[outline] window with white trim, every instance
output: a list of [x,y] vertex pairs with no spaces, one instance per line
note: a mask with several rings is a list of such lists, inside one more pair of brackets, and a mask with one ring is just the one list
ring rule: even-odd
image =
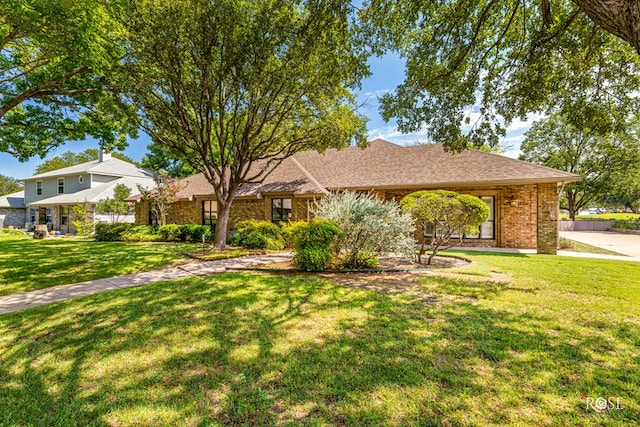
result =
[[36,181],[36,195],[42,195],[43,187],[43,181]]
[[64,178],[58,178],[57,181],[58,190],[58,194],[64,194],[64,190],[65,180]]

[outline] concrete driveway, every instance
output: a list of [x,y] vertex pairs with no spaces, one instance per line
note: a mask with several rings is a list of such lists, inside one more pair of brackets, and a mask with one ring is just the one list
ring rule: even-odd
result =
[[640,235],[610,232],[592,231],[561,231],[560,236],[565,238],[623,254],[632,257],[640,259]]

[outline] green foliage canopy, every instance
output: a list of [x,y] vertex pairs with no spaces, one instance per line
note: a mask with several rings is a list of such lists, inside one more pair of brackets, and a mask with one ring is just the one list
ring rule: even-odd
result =
[[365,55],[357,47],[353,29],[353,8],[348,0],[319,1],[179,0],[170,2],[150,0],[132,2],[120,11],[127,30],[126,53],[118,86],[124,91],[123,100],[140,109],[143,128],[154,141],[181,155],[197,171],[202,172],[215,189],[218,211],[215,246],[222,250],[225,245],[230,205],[242,184],[259,182],[286,157],[303,150],[345,146],[351,142],[366,143],[364,118],[354,112],[354,98],[350,92],[368,72]]
[[588,127],[578,128],[568,119],[557,114],[534,123],[530,130],[525,133],[525,138],[521,145],[521,159],[582,176],[582,181],[565,185],[564,190],[570,217],[574,220],[577,212],[594,202],[612,196],[617,192],[625,193],[626,189],[618,184],[629,183],[637,173],[640,162],[640,142],[638,138],[638,122],[632,121],[627,123],[625,132],[610,132],[606,134],[599,134]]
[[0,174],[0,196],[17,192],[23,189],[23,186],[14,178]]
[[48,0],[3,0],[0,4],[0,151],[8,152],[23,161],[34,155],[45,156],[48,151],[69,140],[79,140],[90,134],[107,148],[124,147],[126,134],[135,135],[137,128],[111,94],[111,90],[106,77],[112,67],[118,63],[123,54],[122,46],[115,42],[120,31],[119,24],[109,16],[105,2],[93,0],[79,2]]
[[198,173],[187,161],[178,154],[172,153],[166,146],[159,144],[152,143],[147,146],[147,152],[142,158],[140,163],[143,168],[174,178],[184,178]]
[[[540,2],[527,0],[439,0],[369,0],[362,11],[363,29],[373,50],[379,54],[389,48],[406,60],[405,80],[394,92],[381,97],[381,113],[386,120],[396,118],[400,130],[408,133],[426,128],[429,138],[454,150],[461,150],[468,146],[496,145],[500,137],[505,135],[505,126],[516,118],[525,119],[529,113],[549,114],[559,111],[579,129],[588,124],[592,131],[604,134],[621,127],[629,116],[639,113],[640,57],[629,44],[604,29],[632,14],[623,1],[597,2],[560,0],[541,2],[549,7],[540,7]],[[602,18],[594,9],[606,3],[620,8]]]

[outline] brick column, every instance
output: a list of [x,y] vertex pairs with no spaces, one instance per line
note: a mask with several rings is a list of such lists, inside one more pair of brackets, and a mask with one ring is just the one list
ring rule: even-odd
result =
[[557,191],[557,187],[556,183],[543,184],[538,184],[537,199],[537,253],[542,254],[550,254],[557,255],[558,239],[559,197]]

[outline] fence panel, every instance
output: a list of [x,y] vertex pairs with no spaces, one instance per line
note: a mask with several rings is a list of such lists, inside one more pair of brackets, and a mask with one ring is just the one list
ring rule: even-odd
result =
[[568,220],[560,220],[559,223],[559,231],[606,231],[610,229],[613,225],[613,221],[603,220],[578,220],[574,221]]

